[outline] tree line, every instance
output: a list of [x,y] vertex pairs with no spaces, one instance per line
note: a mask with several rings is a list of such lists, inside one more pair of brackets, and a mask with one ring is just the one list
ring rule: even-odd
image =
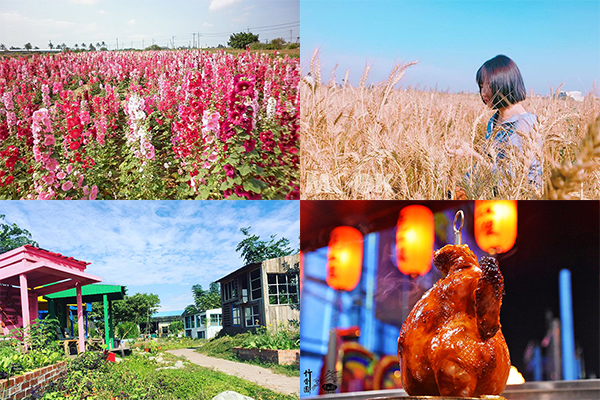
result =
[[[292,49],[300,47],[298,43],[288,42],[282,38],[276,38],[261,44],[259,40],[259,35],[248,32],[240,32],[229,35],[228,46],[235,49],[268,50]],[[105,41],[87,44],[83,41],[81,44],[77,43],[70,47],[64,43],[58,44],[54,44],[50,40],[47,47],[51,50],[55,49],[65,51],[71,50],[78,51],[108,51],[108,47]],[[8,49],[4,43],[0,43],[0,51],[12,50],[16,51],[24,49],[28,51],[33,50],[39,50],[38,46],[34,46],[28,41],[22,48],[13,46]],[[154,44],[145,48],[145,50],[161,50],[164,48],[156,44]],[[225,46],[219,45],[218,48],[225,48]],[[189,47],[179,47],[180,50]]]

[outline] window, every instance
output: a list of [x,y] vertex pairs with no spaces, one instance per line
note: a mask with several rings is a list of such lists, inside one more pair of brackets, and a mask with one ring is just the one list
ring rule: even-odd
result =
[[186,330],[185,332],[185,336],[188,337],[192,338],[190,337],[192,337],[191,330]]
[[257,300],[261,298],[262,297],[261,280],[260,272],[260,268],[250,272],[250,276],[251,296],[252,300]]
[[206,316],[204,315],[197,315],[197,327],[205,326],[206,324]]
[[240,308],[238,307],[233,307],[232,305],[232,325],[235,326],[241,326],[241,321]]
[[231,280],[233,281],[228,282],[223,285],[223,300],[226,301],[231,300],[237,297],[235,287],[235,280]]
[[192,316],[186,316],[184,320],[185,328],[186,329],[190,329],[195,327],[194,324],[194,317]]
[[291,277],[283,273],[278,274],[267,274],[269,300],[269,304],[273,305],[282,304],[298,304],[298,275]]
[[210,317],[210,326],[222,326],[222,314],[212,314]]
[[205,339],[206,337],[206,332],[204,331],[198,331],[197,334],[197,338],[200,339]]
[[253,306],[247,307],[245,309],[245,325],[246,327],[250,327],[259,326],[260,324],[259,312],[259,308],[258,304]]
[[245,275],[242,280],[241,284],[242,302],[246,303],[247,301],[248,303],[248,279],[247,275]]

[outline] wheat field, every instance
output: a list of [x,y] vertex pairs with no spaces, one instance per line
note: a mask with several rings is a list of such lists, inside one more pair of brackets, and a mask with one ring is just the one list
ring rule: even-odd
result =
[[[484,105],[478,94],[466,93],[459,94],[396,88],[407,68],[419,68],[413,63],[395,66],[386,81],[373,85],[365,85],[369,71],[367,66],[359,86],[339,85],[322,78],[317,54],[311,59],[311,75],[300,83],[301,109],[301,199],[446,199],[450,198],[487,199],[496,198],[519,199],[600,199],[600,99],[589,93],[582,102],[558,98],[559,86],[547,98],[530,93],[523,103],[525,109],[537,115],[539,124],[534,137],[523,137],[523,151],[513,152],[508,155],[511,165],[509,173],[494,167],[495,160],[490,157],[485,138],[486,125],[493,112]],[[542,161],[543,187],[536,187],[527,182],[528,167],[535,158]],[[538,137],[543,144],[541,148],[532,144]]]

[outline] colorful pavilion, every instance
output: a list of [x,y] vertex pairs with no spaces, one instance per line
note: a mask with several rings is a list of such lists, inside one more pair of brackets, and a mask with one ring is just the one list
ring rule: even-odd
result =
[[[0,254],[0,324],[3,334],[7,334],[14,328],[26,327],[38,317],[38,297],[70,289],[75,289],[77,309],[78,328],[79,332],[84,332],[84,325],[82,301],[82,287],[89,284],[101,282],[101,278],[84,272],[89,263],[29,245],[25,245],[7,252]],[[78,345],[81,352],[85,351],[85,341],[84,334],[79,334]]]
[[[105,342],[109,350],[114,348],[114,325],[112,315],[112,302],[116,300],[122,300],[125,295],[125,287],[116,285],[92,284],[83,287],[81,291],[82,293],[82,301],[85,303],[102,302],[104,309],[104,322]],[[50,318],[58,318],[61,326],[67,326],[67,310],[69,306],[77,301],[77,297],[76,288],[66,290],[46,295],[44,299],[48,300],[48,310]]]

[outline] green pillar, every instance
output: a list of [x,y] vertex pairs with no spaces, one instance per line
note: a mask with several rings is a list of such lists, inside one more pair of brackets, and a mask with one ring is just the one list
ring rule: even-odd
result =
[[105,342],[108,350],[110,350],[111,349],[110,344],[109,337],[110,339],[109,324],[109,313],[108,298],[106,294],[103,295],[104,315],[104,320]]
[[110,345],[111,349],[114,348],[114,338],[115,334],[114,329],[114,318],[113,314],[112,301],[109,301],[109,305],[110,325]]
[[57,317],[57,313],[55,307],[56,307],[55,304],[54,300],[50,299],[49,301],[48,299],[48,318],[52,319],[56,319]]

